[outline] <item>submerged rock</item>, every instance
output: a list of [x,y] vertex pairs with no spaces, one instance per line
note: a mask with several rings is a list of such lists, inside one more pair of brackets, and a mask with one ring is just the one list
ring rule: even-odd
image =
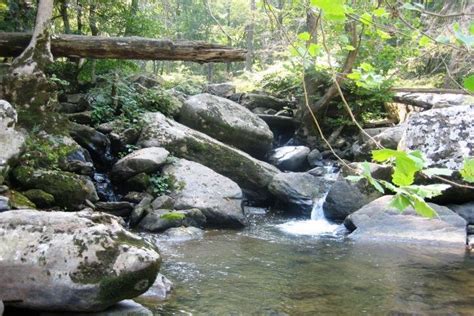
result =
[[175,227],[186,226],[203,227],[206,223],[206,218],[203,214],[199,209],[194,209],[173,211],[165,209],[159,209],[155,210],[150,210],[139,223],[138,227],[144,230],[151,232],[162,232],[170,228]]
[[466,221],[461,217],[446,207],[430,203],[428,204],[437,212],[439,216],[432,219],[425,218],[417,214],[413,208],[409,207],[402,213],[389,205],[393,196],[384,196],[366,205],[354,213],[348,216],[344,222],[345,226],[352,232],[349,236],[350,238],[361,241],[386,242],[415,242],[448,243],[453,244],[453,246],[462,247],[466,247]]
[[167,229],[163,234],[165,236],[170,240],[173,241],[185,241],[198,239],[202,238],[204,234],[204,230],[201,229],[196,227],[191,226],[189,227],[179,227]]
[[242,227],[247,223],[241,206],[243,195],[241,190],[237,184],[231,180],[198,163],[181,159],[171,165],[164,166],[163,175],[173,176],[180,188],[170,196],[174,199],[174,207],[177,209],[184,209],[197,208],[206,216],[207,224],[211,226],[224,227]]
[[159,170],[159,168],[165,164],[170,153],[165,149],[157,147],[148,147],[150,148],[145,148],[135,151],[121,159],[112,167],[112,178],[118,181],[128,179],[140,173],[153,173]]
[[238,184],[244,189],[257,192],[264,197],[268,192],[267,187],[274,176],[280,172],[278,169],[271,165],[253,158],[247,154],[224,144],[202,133],[193,130],[172,120],[167,118],[160,113],[147,113],[144,118],[146,123],[139,140],[139,144],[143,147],[164,147],[175,156],[195,161],[200,163],[225,176],[230,178]]
[[191,97],[186,101],[181,109],[180,118],[180,123],[204,133],[220,141],[233,146],[253,155],[262,157],[271,149],[273,138],[273,134],[267,124],[256,115],[241,105],[230,100],[208,94],[200,94]]
[[98,200],[98,196],[93,183],[89,178],[66,172],[54,170],[33,169],[28,167],[18,167],[12,171],[13,178],[23,189],[39,189],[48,193],[54,196],[57,205],[70,209],[76,209],[87,200],[94,202]]
[[315,199],[323,198],[333,182],[322,177],[316,177],[308,173],[300,172],[302,173],[290,172],[288,173],[281,173],[275,176],[269,187],[270,192],[276,196],[281,201],[285,204],[288,211],[309,215],[311,212]]
[[307,158],[310,151],[309,147],[303,146],[285,146],[277,148],[273,151],[268,161],[282,170],[295,171],[299,171],[303,169],[307,166]]
[[161,259],[156,247],[137,236],[126,231],[113,216],[101,213],[89,212],[68,213],[64,212],[40,212],[32,210],[17,210],[0,214],[0,268],[0,296],[12,306],[45,311],[100,311],[122,300],[135,297],[145,292],[154,282],[159,270]]

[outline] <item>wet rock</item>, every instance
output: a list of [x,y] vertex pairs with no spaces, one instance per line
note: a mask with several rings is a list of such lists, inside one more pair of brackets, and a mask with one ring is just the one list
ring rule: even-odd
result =
[[262,94],[249,93],[247,94],[240,95],[240,99],[239,103],[251,110],[257,107],[270,108],[279,111],[286,107],[295,107],[291,102],[268,95]]
[[7,162],[11,159],[17,157],[20,153],[26,138],[23,132],[15,130],[15,125],[17,122],[17,114],[15,110],[11,104],[4,100],[0,100],[0,175],[7,165]]
[[60,100],[62,100],[65,102],[80,105],[84,108],[84,110],[90,107],[90,104],[86,95],[84,94],[67,94],[65,95],[60,97]]
[[220,141],[233,146],[253,155],[262,157],[271,149],[273,138],[273,134],[266,123],[253,113],[244,107],[230,100],[208,94],[200,94],[191,97],[186,101],[181,109],[180,116],[180,123],[206,134]]
[[326,193],[329,189],[332,183],[333,182],[322,177],[316,177],[310,174],[302,172],[299,173],[293,172],[281,173],[275,176],[269,187],[270,192],[285,204],[285,210],[291,212],[307,215],[311,214],[312,207],[315,199],[323,198]]
[[200,239],[204,236],[204,230],[203,230],[199,228],[190,226],[191,227],[177,227],[168,229],[162,234],[172,241],[186,241]]
[[130,178],[140,173],[153,173],[159,170],[166,162],[169,155],[168,151],[162,148],[156,147],[148,147],[150,148],[145,148],[135,151],[121,159],[112,167],[112,178],[118,181]]
[[130,202],[122,201],[120,202],[98,202],[95,204],[96,208],[96,211],[98,211],[121,217],[125,217],[129,216],[134,208],[134,207]]
[[75,113],[82,112],[88,109],[88,108],[86,103],[76,103],[62,102],[58,104],[58,112],[63,113],[70,114]]
[[407,242],[448,243],[455,247],[465,248],[466,242],[466,221],[461,217],[446,207],[430,203],[430,206],[435,209],[439,216],[432,219],[422,217],[415,212],[413,208],[409,208],[402,213],[389,205],[393,196],[384,196],[373,201],[347,217],[344,223],[348,229],[353,230],[349,237],[358,241],[366,241],[383,243],[388,242]]
[[241,187],[250,191],[256,191],[261,197],[268,195],[267,186],[272,179],[280,170],[266,163],[253,158],[244,152],[235,149],[211,138],[204,134],[188,128],[170,119],[159,113],[147,113],[144,117],[146,123],[139,141],[139,145],[143,147],[164,147],[175,156],[192,160],[202,164],[227,177],[238,183]]
[[273,151],[268,161],[282,170],[295,171],[299,171],[303,169],[307,166],[307,158],[310,151],[309,147],[303,146],[285,146],[277,148]]
[[94,160],[104,165],[109,165],[113,159],[110,152],[110,142],[108,138],[103,134],[97,131],[93,128],[88,126],[74,123],[72,123],[70,129],[70,135],[78,144],[87,149],[90,154]]
[[140,191],[146,191],[150,184],[150,177],[148,174],[144,173],[140,173],[136,175],[127,180],[125,184],[125,188],[127,188],[127,190]]
[[473,225],[474,225],[474,202],[471,202],[460,205],[452,204],[448,205],[449,208],[462,217],[466,220],[468,224]]
[[323,158],[321,152],[317,149],[313,149],[307,156],[307,160],[310,167],[314,168],[317,167],[321,167],[323,164],[322,159],[323,161]]
[[98,196],[92,181],[86,177],[77,175],[67,172],[52,170],[34,169],[27,167],[17,167],[12,174],[14,180],[24,189],[40,189],[54,196],[57,205],[70,209],[76,209],[87,200],[94,202],[98,200]]
[[146,194],[142,199],[135,207],[130,216],[130,226],[134,227],[135,226],[152,210],[151,204],[153,200],[153,196],[149,195],[151,194]]
[[143,230],[151,232],[162,232],[170,228],[175,227],[186,226],[203,227],[206,223],[206,218],[203,214],[199,209],[194,209],[173,211],[164,209],[160,209],[156,210],[152,210],[147,213],[143,219],[139,222],[138,227]]
[[93,163],[89,162],[85,162],[78,160],[73,160],[68,162],[68,163],[61,167],[62,170],[78,174],[80,175],[93,176],[95,169]]
[[115,193],[114,188],[108,175],[103,173],[94,173],[93,178],[93,182],[100,200],[105,201],[114,202],[118,200],[118,196]]
[[22,193],[28,198],[28,199],[36,205],[36,207],[42,208],[46,208],[54,206],[55,202],[55,200],[54,196],[42,190],[36,189],[32,189]]
[[66,117],[72,122],[79,123],[77,124],[91,125],[92,123],[92,111],[84,111],[82,112],[66,114]]
[[400,149],[411,150],[420,150],[425,154],[427,162],[427,167],[441,167],[459,170],[461,167],[465,158],[469,156],[474,156],[474,104],[466,106],[457,106],[445,108],[434,109],[415,114],[410,117],[407,122],[407,127],[400,145]]
[[9,201],[9,198],[4,196],[0,196],[0,212],[6,211],[11,209]]
[[197,208],[206,216],[207,224],[211,226],[224,227],[241,227],[246,225],[246,219],[241,206],[243,195],[241,190],[237,184],[231,180],[198,163],[182,159],[180,159],[171,165],[164,166],[162,173],[173,177],[180,188],[172,193],[171,197],[175,200],[174,207],[177,209],[184,209]]
[[[328,193],[324,204],[323,205],[324,214],[328,219],[336,221],[342,221],[349,215],[365,205],[384,195],[371,186],[365,178],[355,182],[350,181],[344,178],[350,175],[358,175],[358,171],[362,172],[362,165],[359,163],[348,164],[352,169],[343,168],[342,172],[331,187]],[[392,168],[370,163],[371,174],[374,178],[389,181],[391,180]]]
[[133,192],[128,192],[123,198],[122,200],[136,204],[138,204],[144,198],[148,196],[152,196],[148,193],[144,192],[139,192],[131,191]]
[[161,258],[155,246],[146,242],[139,237],[126,231],[114,217],[103,213],[91,212],[68,213],[64,212],[39,212],[32,210],[20,210],[0,213],[0,256],[0,270],[4,273],[0,273],[0,297],[8,301],[16,301],[8,304],[17,307],[46,311],[90,312],[102,310],[122,300],[135,297],[145,292],[154,282],[159,270]]
[[467,228],[467,234],[470,235],[474,235],[474,225],[468,225]]
[[151,204],[153,209],[173,209],[174,207],[174,201],[171,197],[166,195],[162,195],[153,200],[152,204]]
[[203,92],[213,95],[226,98],[231,96],[232,95],[236,92],[236,86],[230,83],[218,83],[216,84],[209,84],[205,87]]

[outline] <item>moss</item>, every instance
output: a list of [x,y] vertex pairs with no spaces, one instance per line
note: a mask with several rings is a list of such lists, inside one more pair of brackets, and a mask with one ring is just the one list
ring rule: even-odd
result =
[[150,183],[150,177],[145,173],[140,173],[127,180],[125,184],[126,188],[128,188],[130,192],[131,191],[136,191],[140,192],[144,191],[149,187]]
[[35,169],[28,167],[16,167],[12,173],[13,179],[22,187],[29,189],[40,189],[54,196],[57,205],[67,208],[72,208],[84,202],[85,199],[89,197],[89,193],[84,179],[72,173],[50,170]]
[[155,281],[160,268],[160,262],[158,261],[141,270],[132,272],[124,273],[118,276],[103,278],[100,284],[99,298],[102,303],[106,304],[125,299],[128,299],[136,297],[145,292]]
[[168,212],[170,213],[162,214],[160,217],[160,219],[162,219],[170,221],[179,220],[183,220],[186,216],[186,215],[181,213],[175,212]]
[[19,192],[11,190],[9,194],[10,204],[13,209],[21,209],[26,208],[35,209],[36,205],[25,196]]
[[26,197],[34,203],[37,207],[41,208],[45,208],[53,206],[55,202],[55,200],[54,196],[42,190],[36,189],[32,189],[23,193]]
[[[89,262],[85,261],[81,262],[76,272],[72,273],[70,277],[73,282],[83,284],[97,284],[105,278],[110,277],[114,277],[116,274],[113,269],[113,265],[117,258],[119,254],[118,248],[114,246],[96,252],[97,261],[93,262]],[[76,244],[79,248],[79,252],[84,249],[81,243],[77,242]]]

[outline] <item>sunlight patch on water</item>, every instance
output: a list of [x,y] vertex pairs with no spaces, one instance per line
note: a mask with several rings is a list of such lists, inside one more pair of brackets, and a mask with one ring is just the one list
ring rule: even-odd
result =
[[324,219],[318,220],[291,221],[278,225],[277,224],[277,228],[286,233],[294,235],[307,235],[314,236],[321,235],[336,234],[340,225],[331,223]]

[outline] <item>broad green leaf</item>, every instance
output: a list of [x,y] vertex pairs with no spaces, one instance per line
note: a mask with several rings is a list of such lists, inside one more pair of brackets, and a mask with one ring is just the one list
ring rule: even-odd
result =
[[401,189],[411,194],[414,194],[424,199],[425,198],[432,198],[441,195],[443,191],[444,191],[449,188],[450,188],[450,185],[444,184],[433,184],[429,185],[412,185],[400,188]]
[[457,22],[453,24],[453,29],[455,32],[459,32],[460,30],[460,26],[458,22]]
[[365,178],[364,176],[360,176],[348,175],[350,176],[346,176],[345,179],[347,179],[347,180],[352,182],[356,182],[360,181],[360,180]]
[[401,212],[402,212],[408,207],[411,205],[410,200],[409,198],[402,194],[398,194],[394,196],[389,205],[397,209]]
[[317,44],[313,43],[311,43],[308,48],[308,54],[309,52],[310,56],[315,57],[319,55],[321,48],[321,46]]
[[469,76],[465,78],[464,77],[463,83],[464,87],[469,91],[474,93],[474,74],[473,74]]
[[454,171],[455,170],[453,170],[446,168],[429,168],[423,170],[423,174],[431,178],[432,177],[437,175],[438,176],[451,176]]
[[432,218],[436,216],[437,215],[436,211],[432,208],[423,200],[419,198],[414,197],[413,204],[413,206],[416,212],[422,216],[429,218]]
[[380,162],[384,162],[391,159],[395,159],[395,165],[394,172],[392,178],[393,183],[399,186],[408,186],[413,183],[415,174],[423,168],[424,164],[424,160],[420,151],[415,151],[408,153],[402,151],[398,151],[390,149],[372,150],[372,157],[374,161]]
[[472,35],[474,35],[474,22],[471,22],[470,26],[469,27],[469,33]]
[[345,15],[344,0],[311,0],[311,4],[316,7],[322,10],[324,15],[326,19],[331,20],[337,21],[341,21],[345,20]]
[[419,45],[420,47],[424,47],[428,46],[431,42],[432,40],[428,37],[424,35],[424,37],[423,35],[419,41]]
[[366,12],[360,16],[360,20],[363,24],[367,25],[371,25],[373,23],[372,16],[368,13]]
[[303,32],[303,33],[298,34],[298,38],[301,40],[305,41],[309,41],[311,37],[311,34],[307,32]]
[[460,171],[461,175],[465,181],[470,183],[474,183],[474,158],[468,158],[466,159],[465,160],[462,168]]
[[381,17],[387,15],[387,13],[385,9],[383,8],[378,8],[376,9],[372,12],[374,16],[379,17]]
[[355,50],[355,47],[351,45],[348,45],[344,46],[344,49],[348,51],[352,51]]
[[379,150],[373,150],[372,153],[372,159],[377,162],[384,162],[392,158],[396,158],[398,154],[399,153],[395,150],[389,149],[383,149]]
[[361,74],[358,72],[353,72],[349,74],[348,73],[347,78],[348,78],[352,80],[360,80],[361,78]]
[[366,64],[365,62],[361,64],[360,67],[362,69],[367,72],[369,72],[375,69],[373,67],[371,64],[367,63]]
[[382,39],[389,39],[391,38],[390,34],[384,31],[377,29],[376,32],[378,36]]

